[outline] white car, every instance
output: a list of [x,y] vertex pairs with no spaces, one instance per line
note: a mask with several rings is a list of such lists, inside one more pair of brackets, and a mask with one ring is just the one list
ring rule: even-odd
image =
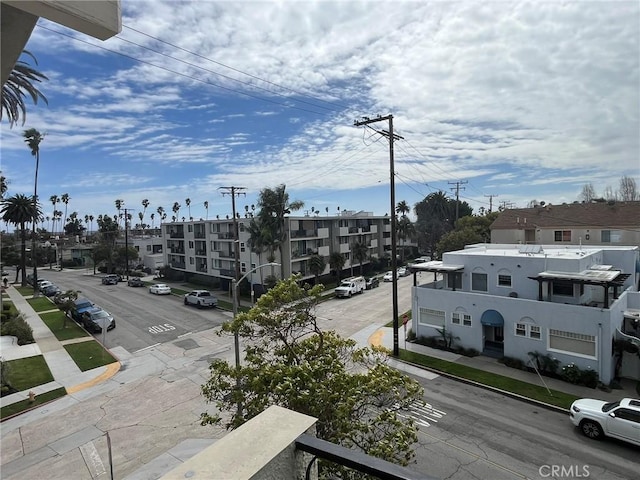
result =
[[171,287],[165,284],[155,284],[149,287],[149,293],[153,294],[162,295],[170,295],[171,293]]
[[397,271],[398,273],[398,277],[404,277],[409,275],[409,271],[404,267],[399,267]]
[[392,282],[393,280],[393,272],[391,271],[389,271],[384,274],[383,279],[384,282]]
[[570,409],[570,418],[573,424],[579,427],[584,435],[593,439],[601,439],[606,436],[622,440],[640,446],[640,399],[625,398],[615,402],[606,402],[594,399],[582,399],[574,401]]

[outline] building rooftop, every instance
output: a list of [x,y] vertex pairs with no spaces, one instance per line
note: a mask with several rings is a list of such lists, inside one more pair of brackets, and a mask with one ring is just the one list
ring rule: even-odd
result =
[[638,250],[638,246],[591,246],[569,245],[560,247],[556,245],[532,245],[510,244],[476,244],[467,246],[462,250],[444,253],[454,253],[458,255],[520,258],[524,257],[545,258],[563,258],[572,259],[595,254],[604,250]]

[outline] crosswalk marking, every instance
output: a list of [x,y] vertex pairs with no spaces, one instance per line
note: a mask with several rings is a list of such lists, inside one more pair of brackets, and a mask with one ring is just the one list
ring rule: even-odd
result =
[[397,414],[403,418],[411,419],[420,427],[428,427],[432,424],[436,423],[446,415],[446,412],[435,408],[430,403],[417,403],[412,405],[407,409],[398,411]]

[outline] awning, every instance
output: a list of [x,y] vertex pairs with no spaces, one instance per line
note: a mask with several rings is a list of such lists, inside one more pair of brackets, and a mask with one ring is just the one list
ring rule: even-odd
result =
[[504,320],[502,315],[498,312],[494,310],[487,310],[482,314],[481,319],[481,324],[494,327],[500,327],[504,326]]

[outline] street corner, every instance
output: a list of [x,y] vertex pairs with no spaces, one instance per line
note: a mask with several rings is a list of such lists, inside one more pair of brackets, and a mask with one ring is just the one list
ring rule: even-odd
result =
[[78,392],[95,386],[111,378],[121,369],[121,364],[118,360],[117,362],[112,363],[105,366],[105,371],[99,375],[87,381],[71,387],[66,388],[68,394],[73,394]]

